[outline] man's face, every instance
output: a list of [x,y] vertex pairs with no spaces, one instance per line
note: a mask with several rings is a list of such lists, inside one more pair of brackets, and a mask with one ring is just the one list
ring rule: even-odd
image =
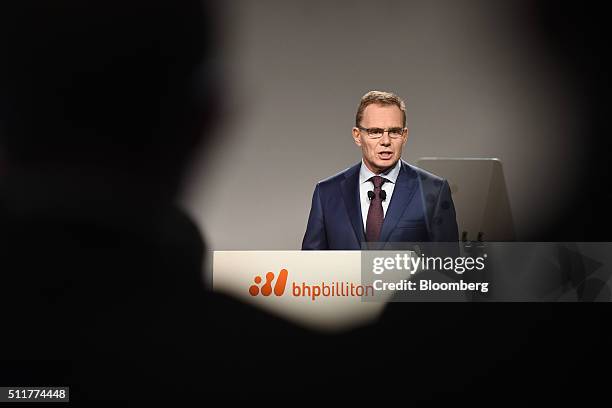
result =
[[370,170],[376,174],[381,173],[387,169],[395,165],[401,156],[402,149],[407,140],[408,134],[408,130],[403,128],[403,116],[401,110],[396,105],[385,105],[371,104],[366,107],[363,113],[363,117],[360,124],[360,128],[398,129],[402,129],[398,138],[393,138],[390,132],[384,132],[380,138],[373,138],[369,136],[367,131],[356,127],[353,128],[352,133],[355,143],[362,148],[363,161]]

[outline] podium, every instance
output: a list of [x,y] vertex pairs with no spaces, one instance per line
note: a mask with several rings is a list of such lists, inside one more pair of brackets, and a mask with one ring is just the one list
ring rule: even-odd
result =
[[226,294],[288,320],[306,327],[324,331],[338,331],[347,330],[374,322],[384,309],[386,302],[366,302],[361,299],[368,289],[361,284],[361,251],[214,251],[212,258],[212,287],[214,291]]

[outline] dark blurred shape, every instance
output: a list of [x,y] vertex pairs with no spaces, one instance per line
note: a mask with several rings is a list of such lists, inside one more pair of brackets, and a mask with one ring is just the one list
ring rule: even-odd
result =
[[203,126],[215,125],[213,110],[221,101],[213,92],[214,81],[208,59],[213,57],[214,31],[204,19],[201,4],[195,1],[181,2],[180,6],[164,1],[119,3],[62,1],[55,2],[28,2],[2,14],[3,45],[2,84],[2,147],[12,169],[68,172],[78,167],[79,173],[90,172],[104,179],[90,181],[108,184],[108,174],[137,190],[138,194],[173,195],[178,185],[179,173],[187,157],[201,140]]
[[610,25],[610,17],[606,6],[602,3],[593,2],[586,5],[571,1],[554,2],[549,0],[541,0],[530,5],[533,11],[532,23],[538,29],[545,41],[551,56],[557,60],[558,69],[562,72],[567,72],[575,91],[576,105],[582,108],[584,125],[575,132],[575,136],[585,146],[588,159],[584,169],[578,169],[584,174],[580,182],[580,191],[574,195],[573,199],[565,203],[566,209],[559,217],[555,225],[529,238],[534,241],[576,241],[580,242],[611,241],[612,219],[609,209],[612,198],[612,190],[608,188],[606,182],[612,174],[612,162],[609,157],[612,149],[609,114],[611,107],[610,92],[612,88],[612,78],[610,74],[612,66],[612,58],[609,51]]
[[[302,332],[229,299],[205,291],[202,280],[204,247],[198,228],[174,203],[183,171],[192,153],[213,136],[221,100],[214,70],[214,15],[198,1],[124,1],[120,2],[42,1],[2,7],[0,27],[1,48],[0,79],[0,149],[3,159],[0,183],[0,319],[6,323],[0,344],[0,383],[4,385],[70,385],[72,400],[189,398],[218,385],[233,386],[228,377],[238,378],[232,363],[251,365],[250,355],[270,339],[294,338]],[[213,383],[204,382],[201,371],[216,379]]]

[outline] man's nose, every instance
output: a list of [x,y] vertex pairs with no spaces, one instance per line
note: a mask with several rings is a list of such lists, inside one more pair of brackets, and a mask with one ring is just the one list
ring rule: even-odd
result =
[[389,135],[388,131],[385,131],[380,139],[380,144],[385,146],[389,146],[391,143],[391,139]]

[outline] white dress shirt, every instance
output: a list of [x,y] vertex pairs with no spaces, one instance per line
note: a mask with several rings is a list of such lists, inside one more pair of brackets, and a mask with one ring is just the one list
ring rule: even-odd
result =
[[377,175],[384,177],[386,180],[381,187],[386,193],[386,199],[382,202],[383,214],[386,216],[387,209],[391,200],[395,185],[401,166],[401,159],[397,162],[395,166],[383,173],[379,174],[375,174],[367,168],[362,158],[359,178],[360,200],[364,230],[366,229],[367,216],[370,204],[370,201],[368,197],[368,191],[374,191],[374,185],[370,178]]

